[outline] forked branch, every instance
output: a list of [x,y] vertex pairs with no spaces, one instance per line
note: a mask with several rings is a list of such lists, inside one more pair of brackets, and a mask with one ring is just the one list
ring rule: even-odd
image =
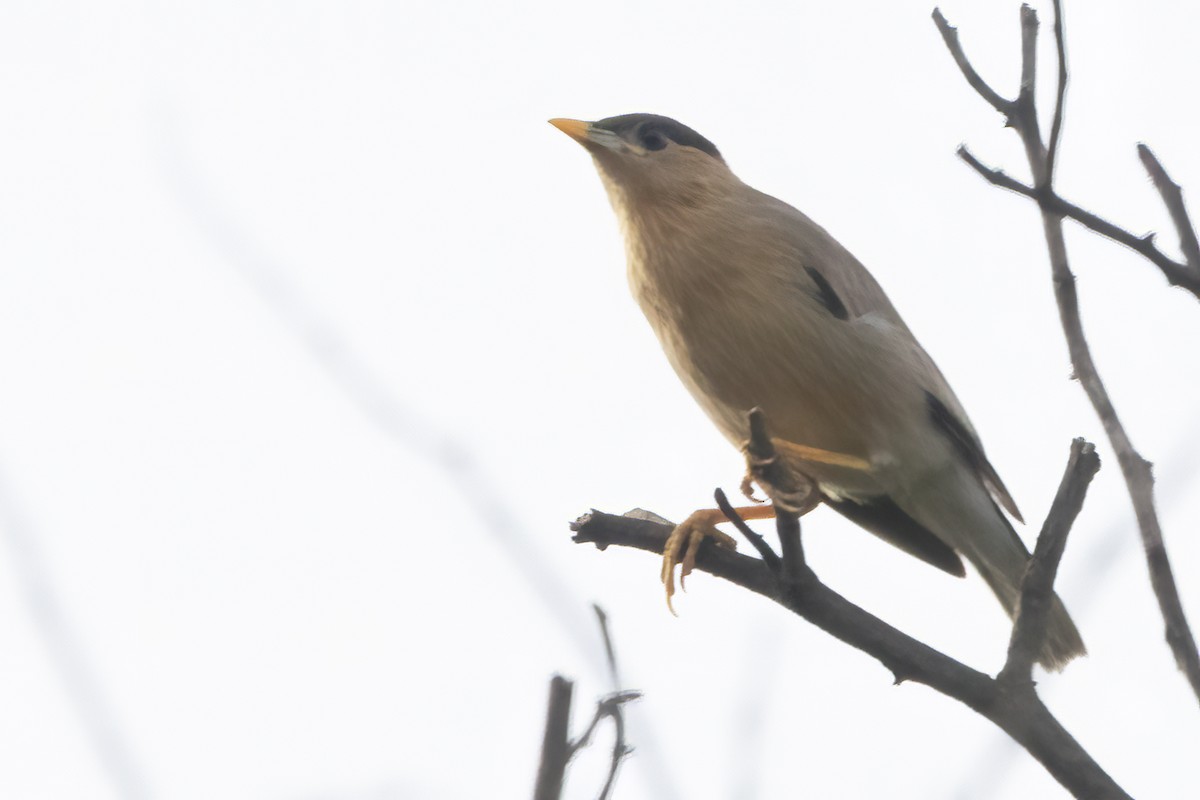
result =
[[[1068,216],[1089,228],[1140,253],[1161,269],[1171,283],[1184,287],[1200,299],[1200,246],[1182,200],[1182,193],[1146,146],[1139,147],[1139,155],[1159,190],[1179,234],[1186,263],[1173,262],[1158,249],[1152,236],[1138,237],[1060,198],[1053,189],[1053,170],[1063,120],[1067,72],[1061,2],[1054,0],[1058,72],[1057,90],[1049,143],[1043,142],[1035,103],[1037,14],[1027,5],[1021,7],[1022,55],[1020,90],[1017,99],[1004,107],[1007,121],[1022,140],[1033,179],[1032,185],[1025,185],[999,170],[984,165],[963,146],[958,155],[989,182],[1031,198],[1039,204],[1050,261],[1054,291],[1075,377],[1079,380],[1104,427],[1119,463],[1134,510],[1146,556],[1151,583],[1165,624],[1165,637],[1180,669],[1184,672],[1196,697],[1200,701],[1200,655],[1184,612],[1164,543],[1155,505],[1151,466],[1134,447],[1103,384],[1084,335],[1073,273],[1069,264],[1061,220]],[[994,108],[999,94],[973,69],[958,39],[957,32],[936,8],[932,15],[953,58],[970,86]]]
[[[1022,613],[1015,624],[1009,661],[1001,678],[993,678],[958,661],[905,634],[851,602],[821,582],[803,558],[799,518],[785,502],[776,502],[777,527],[785,557],[778,556],[760,535],[753,532],[718,491],[718,503],[762,558],[755,558],[725,548],[702,546],[695,567],[773,600],[838,639],[878,659],[893,675],[896,683],[908,681],[924,684],[965,704],[993,722],[1024,747],[1074,796],[1082,798],[1129,798],[1121,788],[1072,737],[1042,703],[1028,677],[1028,649],[1039,650],[1045,631],[1043,608],[1051,591],[1055,569],[1067,534],[1099,463],[1091,444],[1076,439],[1063,480],[1043,530],[1022,589]],[[638,517],[616,516],[594,511],[571,525],[576,543],[592,543],[602,550],[614,545],[661,553],[673,526]],[[760,414],[752,425],[753,438],[747,449],[750,469],[768,494],[778,499],[801,488],[775,454]]]
[[1088,484],[1100,467],[1100,461],[1093,445],[1080,438],[1073,440],[1068,464],[1057,494],[1041,530],[1023,581],[1018,613],[1014,623],[1006,662],[997,679],[1008,683],[1026,683],[1031,681],[1031,669],[1045,639],[1047,619],[1052,605],[1053,585],[1069,531],[1082,508]]

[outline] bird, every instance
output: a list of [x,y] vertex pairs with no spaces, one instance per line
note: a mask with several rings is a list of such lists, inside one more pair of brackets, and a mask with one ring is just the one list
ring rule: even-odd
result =
[[[1005,514],[1021,522],[1019,509],[986,455],[980,439],[947,381],[866,267],[829,233],[798,209],[740,181],[713,142],[688,126],[664,116],[636,112],[592,121],[558,118],[549,121],[591,154],[624,238],[629,286],[680,380],[723,435],[738,448],[749,438],[748,411],[762,408],[780,454],[812,488],[814,498],[889,543],[949,574],[965,577],[964,558],[972,564],[1012,618],[1017,614],[1022,580],[1031,555]],[[676,527],[664,552],[663,577],[670,603],[674,569],[684,546],[681,580],[691,569],[699,542],[708,536],[729,547],[733,540],[714,527],[723,517],[715,510],[700,510]],[[1087,650],[1060,597],[1054,594],[1038,663],[1055,672]],[[770,518],[774,509],[749,506],[747,518]]]

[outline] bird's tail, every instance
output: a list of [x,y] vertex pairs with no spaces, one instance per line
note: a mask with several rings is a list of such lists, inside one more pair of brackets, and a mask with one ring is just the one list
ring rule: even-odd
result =
[[[1051,608],[1047,617],[1045,639],[1042,649],[1037,659],[1039,664],[1051,671],[1060,671],[1073,659],[1086,654],[1086,648],[1078,630],[1058,595],[1053,594]],[[980,561],[974,564],[995,594],[1010,617],[1014,619],[1019,609],[1021,574],[1015,580]]]
[[[1015,618],[1019,606],[1021,585],[1030,557],[1028,550],[982,484],[971,474],[963,470],[954,470],[925,485],[935,490],[909,496],[909,513],[972,563],[996,595],[1009,616]],[[1046,625],[1046,638],[1037,662],[1049,670],[1058,671],[1074,658],[1087,653],[1079,632],[1058,596],[1054,594]]]

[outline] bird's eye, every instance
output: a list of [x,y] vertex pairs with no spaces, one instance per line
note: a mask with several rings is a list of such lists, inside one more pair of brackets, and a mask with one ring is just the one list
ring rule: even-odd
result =
[[647,150],[654,151],[660,150],[666,147],[668,142],[667,138],[663,134],[652,128],[645,128],[639,134],[640,145]]

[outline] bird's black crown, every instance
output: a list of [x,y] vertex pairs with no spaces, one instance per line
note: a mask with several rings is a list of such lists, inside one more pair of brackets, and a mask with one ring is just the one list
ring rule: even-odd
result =
[[713,143],[691,128],[668,117],[653,114],[635,113],[605,118],[595,123],[596,127],[611,131],[625,139],[636,143],[651,150],[658,150],[665,146],[665,140],[670,140],[682,146],[691,147],[706,153],[716,159],[723,161],[721,154]]

